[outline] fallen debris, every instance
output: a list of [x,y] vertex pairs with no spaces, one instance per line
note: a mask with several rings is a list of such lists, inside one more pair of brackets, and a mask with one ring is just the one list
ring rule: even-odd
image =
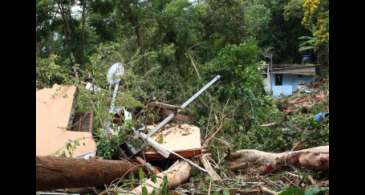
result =
[[212,179],[214,181],[219,181],[223,179],[215,172],[215,171],[211,165],[208,159],[209,154],[203,154],[200,158],[200,160],[202,163],[204,167],[207,171],[209,175]]
[[145,160],[138,156],[137,157],[136,155],[135,160],[142,165],[151,173],[156,175],[160,173],[160,172],[157,168],[153,166],[149,163],[145,161]]
[[160,189],[163,182],[163,177],[165,176],[167,177],[168,185],[168,189],[172,189],[188,180],[189,176],[190,178],[192,168],[189,163],[188,163],[184,161],[176,161],[169,169],[160,173],[156,176],[156,182],[153,182],[152,179],[149,179],[134,189],[133,188],[132,193],[139,195],[142,195],[142,188],[145,187],[149,195],[154,189],[156,190],[156,194],[159,194]]
[[[182,124],[178,125],[174,124],[163,129],[159,132],[152,136],[152,138],[163,146],[177,153],[186,158],[190,158],[195,157],[201,154],[202,152],[200,128],[192,125],[186,124]],[[147,160],[160,160],[165,158],[163,157],[151,147],[147,147],[143,152]],[[168,157],[171,159],[175,159],[178,157],[171,155]],[[151,129],[155,126],[150,126],[147,128]]]
[[317,147],[295,151],[291,151],[280,153],[273,153],[250,149],[236,151],[227,157],[229,169],[233,170],[244,169],[250,167],[256,168],[262,173],[267,173],[279,169],[284,166],[290,165],[295,166],[301,168],[305,168],[315,170],[329,170],[329,146],[321,146]]
[[74,99],[77,88],[74,86],[67,86],[53,85],[53,88],[45,88],[37,91],[36,94],[36,155],[41,156],[50,155],[54,155],[64,149],[67,144],[73,142],[79,142],[73,150],[74,151],[67,151],[76,157],[88,153],[95,153],[96,149],[96,144],[92,137],[92,132],[71,131],[74,113]]
[[50,156],[41,157],[37,156],[36,159],[36,186],[37,190],[49,190],[61,188],[89,187],[96,186],[102,186],[111,182],[116,179],[124,176],[131,172],[136,170],[139,166],[126,160],[109,160],[89,159],[91,160],[56,157]]

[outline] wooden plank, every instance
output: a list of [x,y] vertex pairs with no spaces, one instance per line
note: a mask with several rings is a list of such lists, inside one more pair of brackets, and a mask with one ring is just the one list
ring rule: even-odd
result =
[[[202,148],[197,148],[195,149],[190,149],[186,150],[174,151],[185,158],[193,158],[198,156],[202,154]],[[144,152],[145,158],[148,160],[158,160],[165,159],[165,158],[154,150],[153,149],[149,149],[145,151]],[[178,159],[180,158],[172,154],[171,153],[168,159]]]
[[147,105],[150,107],[155,107],[169,109],[176,110],[180,108],[179,106],[169,104],[156,101],[154,102],[152,102]]

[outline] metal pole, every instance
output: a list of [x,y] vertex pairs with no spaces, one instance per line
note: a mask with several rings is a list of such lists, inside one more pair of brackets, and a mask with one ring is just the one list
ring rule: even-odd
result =
[[219,75],[218,75],[213,79],[197,92],[185,102],[181,105],[181,109],[183,109],[189,104],[193,101],[202,93],[209,87],[219,79],[222,77]]
[[115,101],[119,85],[119,81],[118,83],[115,84],[117,85],[115,85],[113,94],[110,108],[109,113],[114,113],[114,109]]
[[[181,105],[180,108],[183,109],[186,107],[193,101],[202,93],[209,87],[219,79],[222,77],[219,75],[218,75],[214,78],[208,83],[204,86],[197,92]],[[151,131],[148,135],[148,136],[152,136],[155,133],[165,125],[173,119],[176,114],[177,113],[171,113],[161,122],[153,129]]]

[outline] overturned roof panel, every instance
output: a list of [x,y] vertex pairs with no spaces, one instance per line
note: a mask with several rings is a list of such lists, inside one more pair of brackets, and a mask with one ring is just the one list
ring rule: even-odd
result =
[[85,153],[96,151],[96,145],[92,137],[92,132],[80,132],[67,130],[72,122],[71,117],[73,113],[74,103],[74,99],[76,91],[76,86],[65,86],[55,85],[51,88],[46,88],[36,91],[36,156],[53,155],[65,148],[65,146],[69,141],[74,142],[78,140],[79,144],[73,151],[73,157],[81,155]]

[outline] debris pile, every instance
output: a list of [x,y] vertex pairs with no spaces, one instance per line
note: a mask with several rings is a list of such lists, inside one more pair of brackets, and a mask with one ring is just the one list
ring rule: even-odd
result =
[[[168,192],[175,194],[184,194],[188,192],[196,194],[226,193],[233,194],[277,194],[286,187],[291,186],[301,188],[305,185],[313,185],[319,187],[328,186],[328,179],[315,179],[309,174],[303,174],[303,170],[308,171],[316,171],[324,174],[328,174],[329,164],[329,146],[322,146],[299,150],[285,151],[277,153],[260,151],[253,149],[242,149],[234,152],[228,151],[220,161],[216,162],[208,150],[208,145],[222,128],[223,123],[217,126],[212,133],[203,140],[200,127],[189,124],[194,120],[185,108],[219,78],[218,76],[208,83],[180,106],[173,105],[162,102],[156,101],[146,103],[143,108],[136,108],[132,110],[116,106],[117,90],[114,90],[109,112],[112,117],[102,130],[110,138],[119,135],[116,130],[122,125],[130,125],[130,130],[123,132],[125,136],[119,146],[121,153],[119,159],[111,160],[102,159],[97,153],[96,142],[93,138],[93,113],[75,113],[74,100],[77,89],[75,86],[54,86],[50,89],[37,90],[37,190],[50,190],[56,192],[60,187],[64,193],[71,189],[93,187],[92,193],[97,194],[164,194]],[[309,88],[298,92],[290,96],[276,100],[281,107],[281,111],[287,114],[291,114],[303,112],[319,102],[328,101],[328,91],[320,89],[320,85],[315,84]],[[140,119],[146,110],[153,113],[153,120],[141,124]],[[276,121],[260,126],[267,128],[278,125]],[[118,89],[119,81],[111,81],[110,85]],[[324,117],[327,110],[323,110],[317,117]],[[91,89],[94,84],[88,83],[85,89]],[[139,182],[133,180],[138,172]],[[81,144],[69,144],[81,140]],[[144,179],[146,173],[150,177]],[[104,89],[98,88],[99,93]],[[63,148],[64,152],[59,152]],[[197,170],[199,174],[193,172]],[[127,182],[132,178],[132,182]]]

